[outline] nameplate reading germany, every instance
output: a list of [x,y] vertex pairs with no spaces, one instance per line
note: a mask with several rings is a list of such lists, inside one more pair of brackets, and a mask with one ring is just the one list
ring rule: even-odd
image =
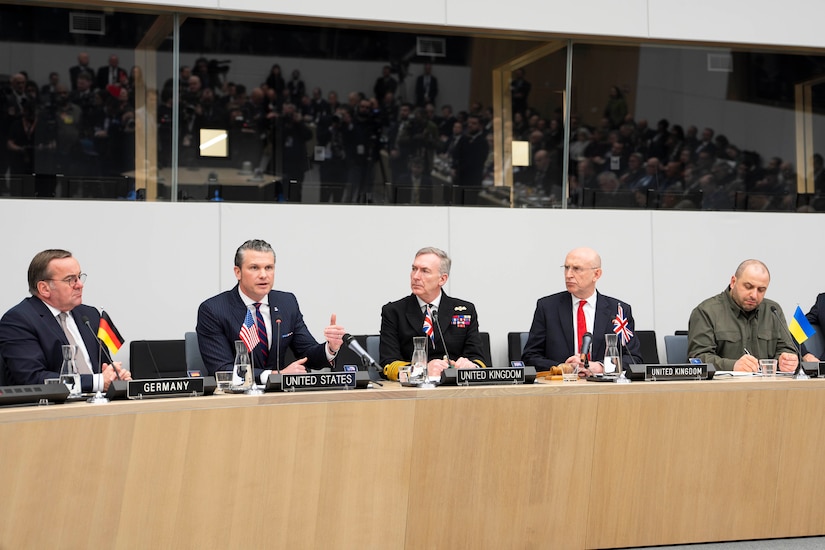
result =
[[132,399],[193,395],[203,395],[204,391],[204,378],[166,378],[164,379],[155,379],[133,380],[128,382],[127,389],[127,398]]
[[296,391],[317,389],[321,390],[326,389],[352,389],[356,387],[356,372],[331,372],[327,373],[282,374],[282,391]]
[[456,369],[456,385],[508,384],[519,384],[524,383],[525,377],[524,369],[520,368],[484,368],[480,369]]
[[679,364],[667,365],[661,364],[659,365],[646,365],[645,379],[653,381],[684,380],[708,379],[708,364]]

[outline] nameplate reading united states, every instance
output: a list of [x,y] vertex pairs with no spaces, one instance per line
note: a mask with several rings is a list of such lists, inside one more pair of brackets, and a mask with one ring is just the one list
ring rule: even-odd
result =
[[456,373],[456,385],[462,385],[508,384],[522,384],[525,380],[525,373],[523,368],[486,368],[482,369],[455,369]]
[[650,381],[691,380],[708,379],[708,364],[672,364],[646,365],[645,369],[645,379]]
[[128,382],[127,391],[127,397],[130,399],[137,399],[157,397],[200,395],[204,395],[204,378],[166,378],[162,379],[155,379],[133,380]]
[[282,374],[282,391],[297,391],[318,389],[318,390],[341,389],[352,389],[356,387],[356,372],[331,372],[327,373]]

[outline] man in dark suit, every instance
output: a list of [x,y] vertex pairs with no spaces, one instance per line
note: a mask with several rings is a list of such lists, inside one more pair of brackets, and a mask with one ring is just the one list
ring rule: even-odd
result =
[[118,85],[123,81],[128,80],[126,71],[119,67],[119,59],[117,55],[110,55],[108,65],[99,68],[97,74],[97,89],[106,90],[109,84]]
[[[410,364],[413,351],[413,337],[428,336],[428,371],[430,376],[438,376],[446,367],[473,368],[486,367],[475,307],[472,303],[447,296],[441,289],[449,277],[451,261],[448,255],[438,248],[428,247],[417,251],[412,267],[410,278],[412,294],[400,300],[389,303],[382,308],[382,321],[380,333],[380,362],[384,367],[384,373],[390,380],[397,380],[399,367]],[[429,307],[431,322],[425,323]]]
[[417,77],[415,86],[416,102],[416,107],[425,107],[426,103],[431,103],[435,104],[436,98],[438,94],[438,81],[436,77],[432,75],[432,66],[429,62],[424,64],[424,73]]
[[[543,372],[554,366],[565,363],[577,365],[580,369],[580,376],[603,372],[603,365],[595,360],[605,357],[605,335],[614,333],[613,320],[617,318],[620,305],[629,330],[634,333],[635,327],[630,304],[596,292],[596,284],[602,273],[600,256],[594,250],[587,248],[577,248],[567,254],[563,268],[567,291],[538,299],[534,317],[522,356],[525,364],[533,366]],[[633,335],[623,348],[623,365],[632,362],[642,363],[639,340]],[[592,346],[590,368],[585,370],[580,353],[582,336],[587,332],[592,333]]]
[[12,385],[29,384],[42,384],[45,380],[58,377],[62,364],[62,345],[77,345],[75,361],[81,376],[82,391],[105,391],[116,375],[125,380],[131,380],[131,374],[116,361],[111,365],[102,362],[101,345],[96,335],[100,324],[100,315],[97,309],[81,304],[86,273],[81,273],[79,263],[67,250],[46,250],[37,254],[31,262],[28,271],[29,290],[32,295],[5,313],[0,321],[0,346],[7,370],[7,383]]
[[[825,326],[825,293],[821,293],[817,295],[815,303],[806,315],[807,320],[814,325],[818,325],[817,329],[820,330]],[[802,345],[803,361],[819,361],[822,359],[814,355],[807,349],[804,343]]]
[[78,65],[71,67],[69,71],[70,75],[71,91],[76,91],[77,87],[77,78],[81,73],[85,73],[94,78],[94,71],[89,64],[90,60],[88,52],[82,52],[77,55]]
[[[273,290],[275,263],[275,253],[267,242],[260,240],[248,240],[236,250],[234,269],[238,284],[233,288],[203,302],[198,309],[197,332],[200,351],[205,365],[210,375],[219,370],[233,370],[235,351],[234,341],[241,340],[240,332],[249,311],[254,322],[253,329],[261,342],[251,352],[256,380],[264,384],[271,371],[280,368],[281,373],[304,373],[308,368],[317,369],[333,366],[336,355],[343,344],[344,328],[336,324],[336,315],[332,313],[330,325],[324,329],[325,343],[318,343],[308,331],[294,294]],[[298,359],[287,366],[283,366],[288,347]]]

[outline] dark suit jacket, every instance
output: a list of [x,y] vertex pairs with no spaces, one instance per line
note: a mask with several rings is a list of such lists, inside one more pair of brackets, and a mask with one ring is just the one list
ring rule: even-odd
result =
[[[235,351],[234,342],[240,339],[239,333],[245,319],[247,308],[241,299],[237,284],[233,289],[222,293],[203,302],[199,307],[196,329],[200,351],[205,365],[211,376],[218,370],[233,370]],[[268,360],[264,363],[263,356],[258,349],[254,353],[255,376],[257,381],[264,370],[276,370],[276,342],[277,326],[275,320],[281,318],[281,337],[279,367],[286,367],[285,358],[287,348],[291,348],[296,358],[308,357],[305,367],[317,369],[331,366],[326,357],[325,344],[319,344],[308,331],[294,294],[274,290],[269,293],[269,301],[272,323],[272,335]]]
[[[109,84],[110,67],[107,65],[98,69],[96,79],[96,85],[98,89],[105,90],[107,85]],[[117,69],[117,76],[115,82],[112,84],[118,84],[121,82],[121,78],[127,75],[125,70],[119,67]]]
[[[28,297],[5,313],[0,321],[0,352],[5,360],[7,380],[9,385],[42,384],[48,378],[57,378],[62,364],[62,353],[61,346],[69,343],[59,323],[42,300],[34,297]],[[100,315],[96,308],[80,304],[70,312],[77,325],[90,358],[93,371],[99,374],[101,363],[106,361],[104,353],[102,362],[99,342],[96,336],[100,320]],[[81,375],[82,391],[91,391],[93,387],[93,379],[91,375]],[[92,330],[90,331],[83,321],[84,316],[88,318]]]
[[[825,293],[820,293],[817,297],[814,305],[806,315],[806,317],[810,323],[818,325],[821,327],[825,327]],[[809,353],[804,342],[802,345],[802,355]]]
[[[434,323],[435,349],[428,343],[428,360],[442,358],[445,354],[445,347],[450,358],[454,360],[460,357],[464,357],[472,361],[486,363],[479,331],[477,313],[473,304],[463,300],[452,298],[443,293],[438,310],[438,324]],[[385,366],[395,361],[410,362],[413,350],[413,337],[424,336],[423,329],[424,315],[415,296],[411,294],[403,299],[386,304],[382,309],[382,320],[380,334],[380,364]],[[468,316],[463,327],[461,320],[456,316]],[[438,328],[439,324],[443,335],[443,342]]]
[[[534,366],[540,371],[546,371],[552,366],[564,363],[567,359],[579,351],[574,349],[573,341],[574,337],[572,302],[571,294],[566,291],[539,299],[522,357],[526,365]],[[619,300],[597,293],[596,308],[592,330],[593,338],[591,357],[593,361],[602,361],[605,351],[605,334],[614,334],[612,321],[617,315]],[[623,349],[623,366],[633,362],[629,354],[633,355],[636,363],[643,363],[638,340],[635,335],[635,325],[630,304],[621,302],[630,329],[634,335]]]
[[424,83],[424,75],[419,75],[416,80],[415,95],[416,93],[416,105],[419,107],[424,107],[429,102],[434,103],[439,91],[437,78],[430,74],[430,81],[429,94],[426,94],[426,91]]

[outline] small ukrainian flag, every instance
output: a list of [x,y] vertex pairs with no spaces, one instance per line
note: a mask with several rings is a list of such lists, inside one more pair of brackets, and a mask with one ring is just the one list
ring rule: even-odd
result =
[[797,343],[801,344],[815,334],[815,330],[809,322],[799,306],[798,305],[788,328],[794,337]]

